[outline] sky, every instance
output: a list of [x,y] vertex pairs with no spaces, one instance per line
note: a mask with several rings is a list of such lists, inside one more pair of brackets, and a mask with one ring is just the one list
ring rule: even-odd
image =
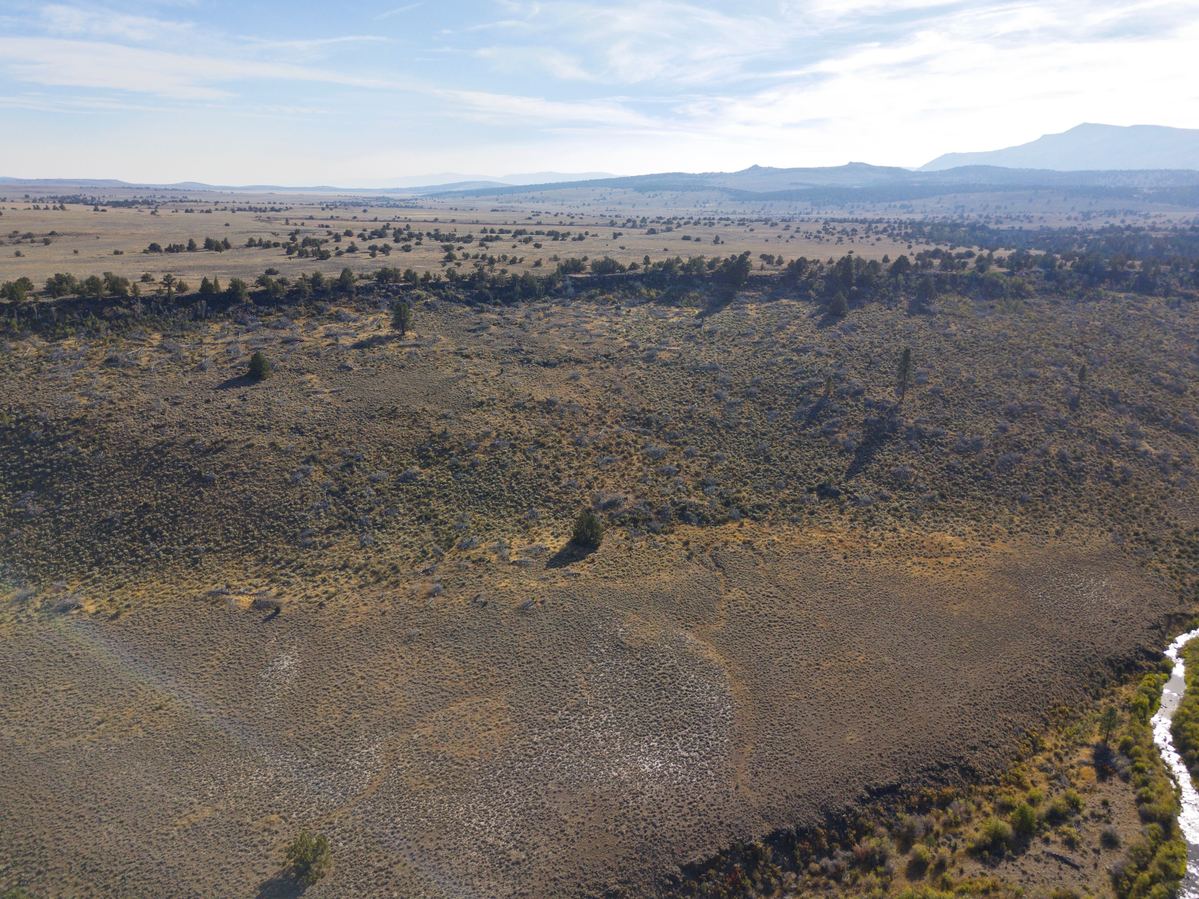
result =
[[733,4],[673,0],[433,0],[246,2],[242,0],[108,0],[94,3],[0,0],[0,176],[23,177],[118,178],[129,181],[386,187],[442,173],[732,171],[755,164],[775,166],[837,165],[850,161],[915,167],[944,152],[995,149],[1088,122],[1199,127],[1199,0],[975,0],[745,0]]

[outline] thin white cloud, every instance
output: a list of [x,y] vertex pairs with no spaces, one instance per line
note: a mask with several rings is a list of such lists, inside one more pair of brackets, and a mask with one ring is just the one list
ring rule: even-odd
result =
[[531,123],[549,127],[570,125],[617,126],[629,128],[653,128],[659,126],[655,120],[631,109],[617,101],[558,101],[535,97],[482,91],[450,90],[437,90],[437,95],[453,103],[453,113],[469,115],[477,121]]
[[27,83],[52,86],[112,90],[156,95],[177,100],[220,100],[233,96],[233,86],[258,79],[319,83],[364,88],[386,87],[386,82],[325,69],[275,62],[135,47],[110,42],[18,37],[0,39],[0,69]]
[[854,21],[866,16],[888,15],[939,10],[949,11],[961,5],[961,0],[785,0],[780,4],[782,16],[789,21],[799,21],[820,26],[828,26],[831,22]]
[[623,0],[610,2],[505,3],[505,11],[518,14],[489,24],[490,28],[518,29],[538,37],[542,45],[561,52],[564,46],[578,51],[576,67],[593,80],[626,84],[663,83],[697,85],[739,75],[747,60],[782,50],[788,40],[788,28],[771,17],[743,9],[729,13],[683,0]]
[[41,27],[52,34],[111,39],[143,43],[184,38],[194,33],[194,26],[189,22],[182,22],[141,15],[133,15],[99,7],[52,3],[41,6],[39,10]]
[[597,77],[587,69],[579,57],[556,48],[537,45],[512,45],[508,46],[491,46],[478,49],[473,53],[477,58],[488,61],[504,72],[520,72],[535,69],[562,80],[597,81]]
[[258,50],[271,51],[283,51],[292,55],[314,56],[325,50],[341,46],[359,44],[385,44],[393,42],[389,37],[378,35],[346,35],[340,36],[319,38],[282,40],[249,36],[239,39],[244,43]]
[[406,4],[386,10],[376,15],[374,18],[379,21],[392,18],[414,10],[420,7],[422,4],[418,2]]
[[170,106],[104,97],[50,96],[34,93],[0,96],[0,108],[14,109],[62,114],[92,115],[114,113],[146,112],[163,113],[173,112],[174,108]]

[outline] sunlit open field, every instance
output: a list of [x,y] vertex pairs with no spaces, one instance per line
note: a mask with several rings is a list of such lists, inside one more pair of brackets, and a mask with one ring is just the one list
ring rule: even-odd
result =
[[[561,258],[610,256],[625,263],[669,257],[750,252],[761,266],[760,254],[785,257],[838,255],[851,249],[867,258],[893,257],[912,248],[883,233],[866,235],[858,224],[825,223],[825,219],[734,207],[718,212],[659,209],[634,215],[633,211],[538,210],[530,205],[499,210],[458,200],[428,201],[419,206],[396,201],[386,206],[357,205],[348,199],[235,195],[214,199],[209,197],[132,206],[67,203],[64,210],[40,201],[0,201],[0,281],[27,276],[38,284],[59,271],[80,277],[110,271],[131,279],[172,274],[194,287],[202,276],[251,280],[273,267],[286,277],[316,271],[336,275],[345,267],[365,273],[386,265],[440,273],[452,265],[467,271],[480,261],[490,270],[550,272]],[[329,258],[288,256],[283,248],[291,236],[324,240]],[[182,252],[144,253],[151,244],[182,246]],[[395,227],[420,233],[420,239],[393,238]],[[231,246],[220,252],[203,250],[206,238]],[[247,246],[247,241],[265,242],[271,246]],[[446,261],[447,247],[455,253],[454,261]],[[185,249],[194,240],[196,251]]]

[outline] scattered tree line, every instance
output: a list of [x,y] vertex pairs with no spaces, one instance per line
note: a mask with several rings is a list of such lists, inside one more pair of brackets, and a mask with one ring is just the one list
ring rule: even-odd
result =
[[1199,224],[1147,228],[1141,225],[1111,224],[1098,227],[999,227],[975,221],[936,221],[920,220],[902,223],[895,236],[913,243],[941,244],[950,247],[974,247],[992,251],[1039,251],[1056,255],[1068,261],[1077,256],[1092,255],[1107,258],[1171,261],[1180,258],[1194,260],[1199,256]]
[[201,250],[211,252],[222,252],[232,249],[232,245],[228,238],[220,239],[207,237],[200,246],[195,239],[189,239],[186,245],[181,243],[170,243],[164,246],[156,242],[151,242],[142,252],[146,254],[197,252]]
[[[866,304],[904,305],[915,314],[931,313],[939,297],[957,295],[981,301],[1014,301],[1044,295],[1074,298],[1105,290],[1194,299],[1199,288],[1199,257],[1133,259],[1120,255],[1108,257],[1093,249],[1059,254],[1021,249],[1004,251],[938,248],[869,261],[851,252],[825,260],[801,257],[787,261],[775,254],[760,254],[762,266],[771,265],[772,273],[755,276],[749,252],[723,257],[694,256],[625,262],[607,257],[562,259],[547,273],[490,271],[478,266],[464,272],[452,266],[440,273],[388,266],[358,277],[347,267],[334,277],[317,272],[287,278],[270,267],[251,284],[235,277],[223,286],[218,278],[203,277],[194,296],[188,283],[166,274],[157,281],[148,273],[135,282],[111,272],[81,278],[62,272],[47,278],[40,296],[58,301],[74,297],[88,301],[173,301],[184,295],[204,313],[251,301],[271,304],[353,297],[364,284],[370,293],[393,297],[416,286],[434,290],[447,300],[484,305],[507,305],[580,289],[609,291],[655,289],[664,300],[693,290],[710,296],[710,312],[750,285],[769,295],[810,301],[835,320]],[[14,321],[37,292],[29,277],[0,283],[0,299],[11,304]]]

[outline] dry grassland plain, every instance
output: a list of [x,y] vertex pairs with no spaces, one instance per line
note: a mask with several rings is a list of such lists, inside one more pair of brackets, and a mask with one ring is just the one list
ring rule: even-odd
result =
[[[0,347],[0,695],[5,696],[0,728],[0,882],[47,896],[288,895],[283,848],[305,826],[330,836],[335,866],[306,896],[636,896],[680,892],[679,867],[781,829],[812,826],[903,791],[993,781],[1061,709],[1088,709],[1098,689],[1124,682],[1193,610],[1187,588],[1196,560],[1194,311],[1165,297],[1110,294],[1083,304],[1038,296],[1002,305],[943,295],[931,315],[871,304],[833,322],[802,301],[748,291],[716,311],[632,296],[558,296],[508,307],[469,307],[414,288],[414,331],[401,338],[390,329],[389,297],[364,288],[357,297],[168,324],[152,318],[104,331],[10,336]],[[818,241],[759,221],[613,238],[609,219],[435,209],[293,207],[276,213],[22,208],[8,200],[1,229],[61,236],[2,248],[0,279],[58,271],[253,276],[267,268],[441,267],[441,244],[373,259],[361,251],[321,262],[282,260],[279,249],[140,255],[146,243],[286,234],[289,219],[359,229],[408,215],[415,228],[565,227],[594,236],[532,250],[497,241],[489,255],[689,255],[679,232],[704,237],[703,251],[892,257],[907,245],[839,232]],[[1087,786],[1090,808],[1109,812],[1082,824],[1081,874],[1033,854],[997,873],[1034,890],[1083,881],[1102,894],[1118,850],[1098,846],[1106,821],[1136,832],[1130,787],[1118,780]],[[913,348],[912,386],[887,441],[865,440],[871,417],[893,404],[896,355]],[[601,547],[588,555],[568,547],[572,519],[589,507],[609,524]],[[256,384],[243,377],[252,352],[271,359],[272,376]]]
[[[910,251],[907,245],[880,235],[864,238],[836,225],[826,231],[821,217],[807,221],[799,235],[792,231],[787,210],[757,210],[739,203],[705,209],[653,204],[642,210],[621,205],[590,210],[574,206],[542,209],[540,203],[504,204],[507,208],[452,201],[392,201],[384,206],[338,197],[320,199],[237,194],[222,198],[165,199],[159,204],[130,206],[70,202],[61,210],[41,197],[0,202],[0,281],[29,276],[39,285],[58,271],[81,276],[109,271],[135,280],[144,273],[181,277],[195,289],[202,276],[252,280],[271,266],[290,277],[315,271],[336,275],[346,266],[357,272],[371,272],[386,264],[423,272],[444,270],[445,243],[458,251],[498,258],[495,270],[548,272],[554,268],[554,257],[610,256],[626,263],[669,256],[718,255],[743,252],[824,257],[852,249],[870,259]],[[328,259],[289,257],[278,247],[246,247],[247,240],[285,243],[293,230],[303,237],[325,238],[334,254]],[[372,230],[398,225],[424,233],[443,232],[471,238],[471,243],[449,238],[397,242],[369,235]],[[152,242],[164,247],[194,240],[202,249],[205,239],[228,240],[232,248],[223,252],[143,253]],[[478,245],[485,229],[560,232],[562,239],[536,235],[487,234],[487,246]],[[388,255],[371,255],[370,245],[387,246]],[[470,269],[472,261],[458,261],[458,268]],[[625,227],[634,214],[639,224]]]

